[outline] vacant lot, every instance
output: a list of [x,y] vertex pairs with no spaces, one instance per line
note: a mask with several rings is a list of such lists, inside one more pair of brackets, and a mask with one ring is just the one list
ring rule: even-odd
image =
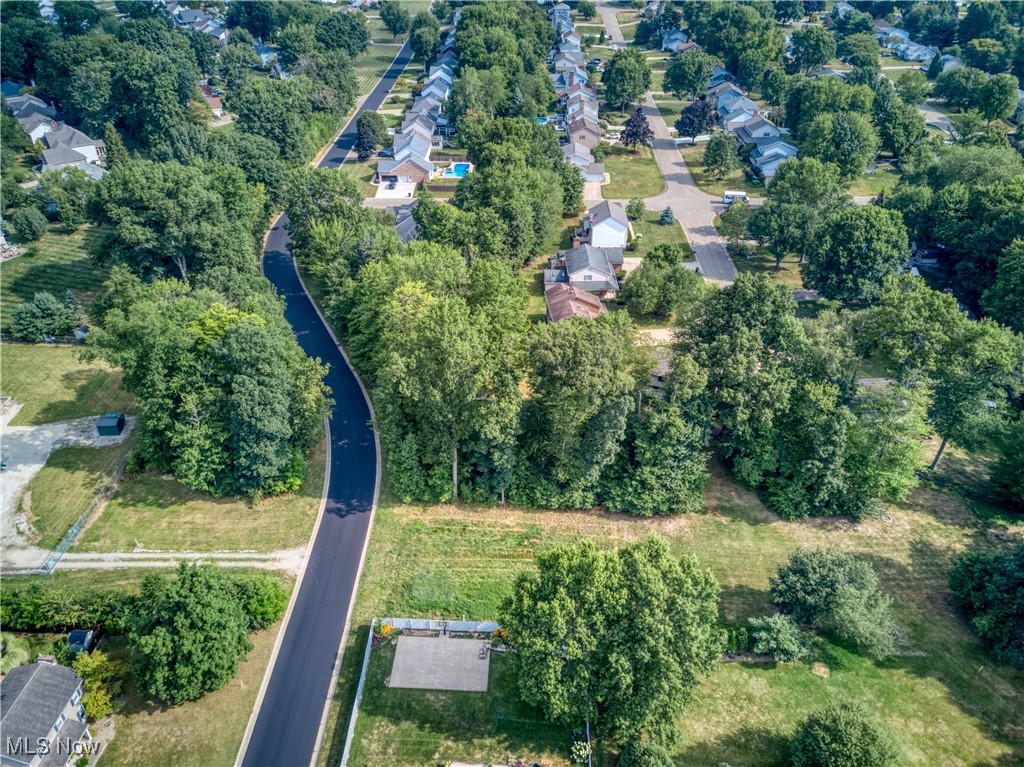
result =
[[325,466],[324,444],[310,453],[306,480],[298,493],[253,502],[239,497],[218,498],[189,490],[170,477],[149,472],[125,478],[101,514],[87,529],[75,546],[75,552],[130,551],[138,545],[145,549],[179,551],[271,551],[302,546],[307,543],[319,509]]
[[[889,506],[886,519],[857,525],[838,518],[787,523],[765,509],[756,496],[714,471],[703,513],[653,521],[595,512],[552,512],[443,506],[421,507],[386,503],[379,509],[355,612],[353,632],[338,689],[326,764],[339,755],[354,684],[370,617],[388,615],[494,618],[517,573],[531,569],[536,551],[586,538],[607,549],[655,532],[667,536],[677,554],[692,553],[714,572],[722,588],[722,620],[738,626],[747,618],[771,612],[768,579],[796,547],[832,544],[864,556],[875,566],[915,649],[911,655],[875,663],[823,638],[816,639],[815,656],[800,664],[724,664],[701,688],[680,723],[681,744],[674,754],[677,764],[701,766],[721,761],[752,766],[783,764],[786,738],[810,710],[830,700],[856,698],[888,722],[897,740],[901,765],[1010,765],[1024,754],[1019,712],[1024,704],[1024,673],[997,665],[986,655],[961,616],[949,606],[946,578],[953,559],[969,545],[996,545],[1024,538],[1024,522],[1008,518],[980,519],[957,498],[928,489],[916,490],[907,503]],[[386,760],[392,765],[422,764],[425,759],[484,759],[481,748],[462,741],[461,730],[438,729],[436,703],[407,699],[398,707],[381,706],[363,726],[360,764]],[[539,757],[546,747],[535,741],[508,736],[508,752],[522,759]],[[387,732],[422,736],[424,751],[389,749]]]
[[372,45],[364,52],[352,60],[353,69],[356,76],[359,94],[367,94],[385,72],[400,50],[399,45]]
[[666,187],[650,147],[638,146],[634,152],[619,144],[613,144],[608,150],[603,161],[611,179],[609,183],[601,187],[603,198],[608,199],[646,198],[660,194]]
[[122,372],[100,362],[85,363],[78,358],[79,349],[67,346],[4,344],[0,346],[0,364],[4,372],[0,384],[0,394],[24,402],[24,406],[13,421],[12,425],[32,425],[102,414],[114,411],[136,413],[134,400],[121,386]]
[[641,220],[631,222],[638,242],[636,249],[625,254],[630,257],[644,257],[654,248],[664,244],[677,246],[682,252],[684,261],[693,260],[692,252],[681,225],[678,221],[665,225],[660,224],[661,211],[654,211],[648,210]]
[[109,272],[107,268],[97,268],[91,255],[98,249],[103,238],[101,230],[91,226],[86,226],[72,234],[62,234],[54,227],[30,247],[29,253],[4,262],[0,275],[0,289],[3,299],[0,303],[0,325],[5,332],[9,331],[11,319],[15,310],[23,303],[31,300],[36,292],[50,292],[62,301],[66,290],[71,289],[79,303],[87,310],[92,299],[100,292]]

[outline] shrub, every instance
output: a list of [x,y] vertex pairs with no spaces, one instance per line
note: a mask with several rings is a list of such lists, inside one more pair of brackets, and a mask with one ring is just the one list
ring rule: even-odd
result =
[[288,603],[288,593],[278,580],[268,575],[256,575],[250,578],[238,581],[236,585],[238,596],[248,620],[248,627],[250,631],[260,630],[266,628],[279,620],[283,615]]
[[831,632],[841,639],[851,642],[870,657],[879,658],[892,654],[895,650],[899,632],[891,612],[891,600],[878,589],[876,573],[869,563],[832,548],[798,550],[771,580],[771,592],[775,605],[799,623],[810,625]]
[[14,231],[22,240],[31,241],[38,240],[46,230],[47,221],[44,215],[35,207],[21,207],[12,215],[11,224]]
[[123,633],[124,617],[133,609],[135,597],[118,592],[78,588],[62,585],[43,584],[38,582],[25,584],[16,581],[4,582],[4,597],[0,604],[0,624],[9,629],[23,631],[43,630],[57,632],[62,632],[75,627],[90,626],[99,627],[111,633]]
[[776,661],[789,663],[797,661],[807,654],[808,648],[806,637],[792,618],[781,614],[776,614],[760,618],[752,618],[748,620],[753,638],[753,649],[755,653],[769,655]]
[[617,767],[674,767],[674,763],[666,750],[661,746],[651,743],[641,741],[632,743],[624,748],[619,758]]
[[1,633],[0,638],[0,674],[6,674],[13,669],[28,662],[31,654],[30,647],[27,640],[16,637],[10,633]]
[[791,760],[793,767],[887,767],[895,762],[895,751],[889,739],[859,706],[849,703],[841,703],[830,705],[814,713],[800,725],[793,740]]
[[33,300],[17,308],[12,319],[12,330],[16,339],[30,342],[39,341],[44,334],[65,335],[74,327],[77,318],[74,311],[56,298],[53,294],[44,291],[35,294]]
[[634,220],[641,220],[646,210],[644,201],[641,199],[631,199],[626,206],[626,212],[629,219]]
[[966,611],[974,628],[990,647],[993,655],[1001,661],[1024,668],[1024,545],[1015,551],[1004,555],[969,552],[960,557],[949,578],[954,602]]
[[96,649],[93,653],[80,652],[72,663],[73,670],[83,678],[83,691],[82,702],[89,722],[95,722],[113,713],[112,697],[120,692],[121,683],[119,678],[118,669],[105,653]]

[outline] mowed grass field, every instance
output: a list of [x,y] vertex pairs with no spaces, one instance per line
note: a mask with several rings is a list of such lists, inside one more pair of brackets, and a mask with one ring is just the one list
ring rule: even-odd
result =
[[621,199],[646,198],[660,194],[666,187],[650,146],[637,146],[634,153],[620,144],[614,144],[607,150],[604,160],[605,169],[610,175],[610,182],[601,187],[603,198],[608,199]]
[[170,477],[151,472],[124,478],[103,510],[82,535],[73,550],[80,552],[130,551],[138,544],[147,549],[178,551],[271,551],[299,547],[307,544],[319,509],[325,469],[325,446],[323,442],[309,454],[306,479],[298,493],[252,501],[232,496],[221,498],[191,491]]
[[103,231],[92,226],[85,226],[72,234],[63,234],[53,227],[31,246],[29,253],[4,262],[0,271],[0,327],[8,333],[11,319],[16,309],[24,303],[31,300],[36,292],[49,291],[62,301],[67,288],[73,290],[77,301],[87,310],[92,299],[102,291],[102,286],[110,270],[95,266],[91,255],[102,245]]
[[[999,516],[982,519],[956,497],[921,487],[906,502],[889,506],[886,518],[857,525],[840,518],[787,522],[765,509],[755,495],[725,478],[715,463],[702,514],[651,520],[594,512],[557,512],[441,506],[421,507],[385,502],[378,511],[337,692],[322,764],[333,764],[340,753],[370,620],[374,615],[495,618],[518,573],[532,569],[536,552],[587,538],[606,550],[657,532],[668,538],[676,554],[693,554],[714,573],[722,588],[720,615],[729,625],[742,626],[747,618],[772,612],[768,579],[796,548],[831,544],[864,557],[875,567],[914,649],[908,655],[875,663],[825,638],[816,638],[814,656],[798,664],[723,664],[701,685],[679,724],[681,740],[672,753],[678,767],[702,767],[722,761],[754,767],[785,764],[788,739],[808,712],[832,700],[857,699],[887,724],[896,741],[900,766],[1005,767],[1024,759],[1024,673],[996,663],[985,652],[961,614],[950,606],[946,579],[955,557],[970,546],[1000,546],[1024,539],[1024,519]],[[521,760],[543,759],[545,743],[496,730],[487,738],[461,739],[460,732],[438,726],[436,705],[409,695],[396,700],[388,690],[370,685],[363,703],[376,713],[360,726],[359,765],[386,762],[397,767],[449,760],[479,761],[506,752]],[[606,750],[600,756],[601,767],[613,765],[615,756]]]
[[352,64],[358,86],[359,94],[367,94],[386,71],[400,50],[400,45],[370,45],[366,51],[353,59]]
[[101,362],[82,362],[79,347],[40,345],[2,344],[0,348],[0,395],[9,396],[25,404],[11,423],[15,425],[31,425],[116,412],[136,413],[135,400],[121,387],[122,375],[120,371]]
[[661,211],[647,210],[641,220],[631,222],[638,244],[635,251],[629,251],[625,254],[629,257],[643,257],[656,247],[664,244],[676,246],[682,251],[684,261],[693,260],[692,250],[688,242],[684,231],[678,220],[666,226],[660,223]]
[[707,172],[703,163],[703,158],[706,144],[698,144],[694,146],[683,146],[680,150],[683,159],[691,173],[697,186],[704,192],[717,196],[721,196],[725,190],[746,191],[749,197],[761,197],[765,195],[765,187],[761,184],[752,184],[747,181],[742,166],[730,172],[720,179]]

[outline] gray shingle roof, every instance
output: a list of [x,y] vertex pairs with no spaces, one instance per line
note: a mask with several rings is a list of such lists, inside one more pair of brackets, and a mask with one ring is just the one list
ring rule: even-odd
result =
[[77,151],[63,144],[58,144],[48,149],[43,150],[42,155],[43,166],[57,166],[72,163],[86,162],[87,158]]
[[592,225],[598,224],[606,220],[611,219],[628,226],[628,218],[624,207],[619,203],[609,201],[605,200],[596,206],[590,209],[589,213]]
[[80,684],[80,678],[67,667],[38,662],[13,669],[0,683],[0,728],[5,734],[0,745],[0,756],[11,757],[6,747],[10,739],[27,738],[30,744],[34,744],[38,738],[49,737],[59,716]]
[[42,139],[44,144],[48,147],[52,148],[59,144],[64,145],[73,149],[88,146],[100,146],[102,142],[94,140],[82,132],[66,124],[62,124],[48,133]]

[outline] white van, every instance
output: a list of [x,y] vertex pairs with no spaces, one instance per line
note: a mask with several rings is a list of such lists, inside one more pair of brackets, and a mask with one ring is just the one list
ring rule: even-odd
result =
[[750,202],[747,193],[742,191],[725,191],[723,194],[723,203],[730,204],[737,200],[744,202]]

